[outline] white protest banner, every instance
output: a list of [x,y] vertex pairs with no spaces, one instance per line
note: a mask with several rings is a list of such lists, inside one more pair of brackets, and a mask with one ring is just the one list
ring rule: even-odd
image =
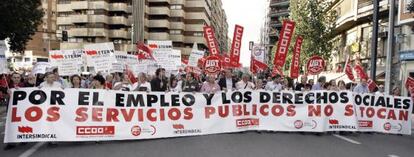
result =
[[118,73],[116,72],[120,73],[123,73],[125,68],[124,64],[118,63],[112,63],[112,68],[110,72],[113,73]]
[[148,47],[152,49],[153,51],[164,50],[172,50],[173,46],[172,47],[172,42],[171,40],[165,41],[154,40],[150,40],[146,43],[148,43]]
[[252,49],[253,53],[252,54],[255,59],[263,63],[265,63],[266,59],[265,61],[265,47],[259,44],[255,44],[253,47],[253,51]]
[[[127,65],[132,69],[137,66],[138,66],[138,59],[136,55],[132,55],[127,53],[128,52],[120,51],[115,51],[115,53],[116,63],[112,63],[114,64],[112,65],[117,67],[113,67],[112,71],[115,72],[123,72],[124,69],[125,71],[125,66]],[[133,69],[133,71],[135,75],[137,75],[136,74]],[[122,71],[119,70],[123,69],[122,70]]]
[[95,72],[101,72],[110,71],[112,68],[112,63],[116,63],[115,53],[114,48],[114,46],[112,42],[108,42],[110,43],[105,43],[89,44],[84,46],[84,53],[86,56],[87,61],[87,65],[90,66],[94,67]]
[[33,67],[32,71],[30,72],[33,74],[45,74],[46,72],[50,71],[50,70],[52,67],[50,63],[48,62],[37,62]]
[[74,75],[82,73],[81,72],[82,56],[83,52],[79,49],[77,50],[54,50],[49,52],[49,58],[51,66],[56,67],[57,67],[59,71],[59,75],[64,76],[69,76]]
[[7,64],[7,59],[5,55],[5,53],[7,50],[6,41],[4,40],[0,40],[0,74],[5,74],[9,73],[9,70]]
[[[259,130],[299,132],[354,131],[359,131],[358,120],[373,121],[373,125],[384,124],[391,131],[386,131],[381,127],[372,127],[371,131],[395,134],[411,134],[411,119],[412,103],[410,97],[387,97],[371,95],[367,96],[345,91],[283,92],[261,91],[236,91],[224,93],[220,92],[212,94],[195,93],[127,92],[119,91],[84,89],[57,89],[19,88],[11,91],[11,96],[7,118],[4,142],[74,141],[134,140],[172,137],[201,135]],[[369,115],[359,119],[358,112]]]
[[366,132],[378,132],[396,134],[411,134],[411,129],[406,128],[408,127],[411,128],[411,121],[407,120],[411,118],[412,104],[410,100],[404,97],[388,96],[377,95],[369,94],[364,94],[360,95],[355,95],[354,100],[355,108],[358,121],[359,125],[359,131]]

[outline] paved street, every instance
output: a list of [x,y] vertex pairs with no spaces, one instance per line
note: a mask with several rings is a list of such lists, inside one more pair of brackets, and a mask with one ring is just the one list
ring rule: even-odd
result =
[[[220,156],[250,157],[254,156],[290,157],[301,157],[305,156],[312,157],[346,157],[350,156],[361,157],[410,157],[414,156],[414,136],[402,136],[377,134],[327,135],[318,136],[310,134],[288,133],[263,133],[250,132],[246,133],[223,134],[204,136],[150,140],[134,141],[103,142],[96,144],[95,142],[81,143],[60,143],[55,146],[51,146],[45,143],[29,143],[25,145],[20,145],[8,151],[0,150],[1,157],[27,156],[38,157],[58,156],[65,157],[84,156],[95,157],[109,156],[136,157],[165,156],[180,157],[203,156],[215,157]],[[1,121],[0,123],[1,129],[1,141],[3,141],[5,114],[3,106],[0,110]],[[1,144],[2,148],[6,144]]]

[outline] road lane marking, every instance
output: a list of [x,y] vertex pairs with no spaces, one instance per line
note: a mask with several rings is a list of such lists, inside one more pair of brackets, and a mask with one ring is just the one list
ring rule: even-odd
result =
[[346,137],[340,135],[334,134],[333,136],[337,137],[338,138],[346,141],[354,144],[358,144],[358,145],[362,143],[359,142]]
[[389,157],[400,157],[397,155],[391,154],[389,155],[387,156]]
[[19,155],[19,157],[28,157],[32,155],[34,153],[41,147],[45,144],[45,142],[42,142],[38,143],[23,153],[24,154]]

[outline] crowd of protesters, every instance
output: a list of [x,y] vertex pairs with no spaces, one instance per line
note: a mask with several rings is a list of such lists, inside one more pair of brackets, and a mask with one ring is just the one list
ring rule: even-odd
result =
[[[2,100],[6,99],[8,94],[8,89],[15,88],[35,87],[44,88],[79,88],[117,90],[125,91],[168,92],[195,92],[212,93],[220,91],[243,90],[258,90],[279,91],[283,90],[292,91],[303,91],[326,90],[337,91],[344,90],[353,91],[357,93],[369,93],[367,80],[362,79],[357,83],[345,83],[344,81],[328,80],[323,76],[319,77],[316,81],[304,75],[297,79],[296,84],[293,79],[287,77],[283,77],[279,75],[271,76],[270,72],[266,72],[253,76],[230,70],[224,70],[217,76],[198,75],[194,73],[185,73],[181,72],[175,75],[167,76],[165,70],[161,68],[155,71],[154,75],[149,75],[141,73],[135,78],[131,78],[125,73],[114,73],[103,75],[99,74],[93,75],[75,75],[68,77],[61,77],[57,69],[43,74],[34,75],[29,73],[25,74],[13,73],[9,75],[1,75],[0,87]],[[384,85],[379,85],[375,92],[377,94],[382,94],[384,91]],[[400,96],[400,89],[396,88],[392,90],[392,95]],[[130,80],[135,79],[135,81]]]

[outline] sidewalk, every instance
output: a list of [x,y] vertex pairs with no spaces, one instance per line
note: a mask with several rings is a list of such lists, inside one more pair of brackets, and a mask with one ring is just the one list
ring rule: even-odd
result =
[[0,115],[5,115],[6,113],[6,106],[0,106]]

